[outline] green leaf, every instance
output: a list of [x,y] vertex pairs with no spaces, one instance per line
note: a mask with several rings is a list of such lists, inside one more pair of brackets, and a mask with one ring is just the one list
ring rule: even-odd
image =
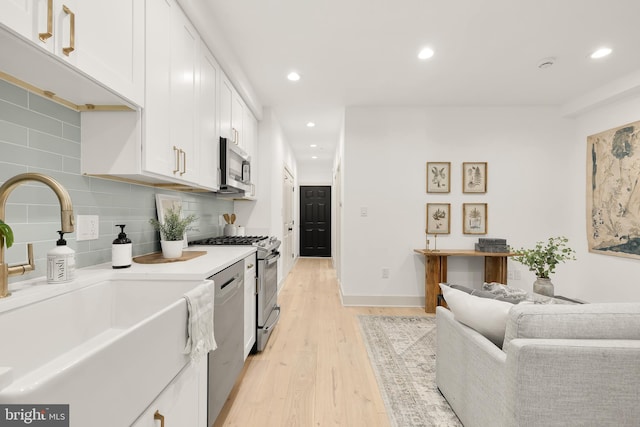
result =
[[5,221],[0,220],[0,234],[4,239],[6,243],[6,247],[9,248],[13,245],[14,239],[13,231],[12,230],[9,225],[4,222]]

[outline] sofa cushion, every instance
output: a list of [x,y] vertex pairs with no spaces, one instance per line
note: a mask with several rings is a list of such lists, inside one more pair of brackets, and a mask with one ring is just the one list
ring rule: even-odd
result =
[[[521,302],[525,298],[513,298],[502,294],[498,292],[494,292],[486,290],[480,290],[456,284],[452,284],[446,283],[450,287],[478,297],[493,299],[504,301],[514,304]],[[525,294],[526,297],[526,291]]]
[[504,339],[505,330],[508,312],[513,307],[512,303],[474,296],[460,290],[452,288],[445,284],[441,283],[440,286],[448,306],[453,313],[456,320],[477,331],[499,347],[501,347]]
[[600,303],[598,304],[580,304],[576,305],[558,304],[541,305],[537,304],[518,305],[509,313],[504,342],[504,348],[512,340],[518,338],[585,339],[640,339],[640,303]]

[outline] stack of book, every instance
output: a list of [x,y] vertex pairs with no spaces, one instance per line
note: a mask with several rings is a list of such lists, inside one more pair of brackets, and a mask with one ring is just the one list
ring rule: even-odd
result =
[[479,252],[500,253],[506,253],[510,251],[510,249],[507,243],[506,239],[496,238],[479,238],[477,243],[475,245],[475,250]]

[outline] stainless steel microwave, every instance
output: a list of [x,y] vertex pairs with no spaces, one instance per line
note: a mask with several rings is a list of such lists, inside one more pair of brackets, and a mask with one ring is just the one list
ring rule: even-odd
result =
[[233,194],[237,193],[242,194],[251,190],[251,158],[242,148],[225,138],[220,137],[220,157],[219,161],[220,179],[220,188],[219,193],[228,194]]

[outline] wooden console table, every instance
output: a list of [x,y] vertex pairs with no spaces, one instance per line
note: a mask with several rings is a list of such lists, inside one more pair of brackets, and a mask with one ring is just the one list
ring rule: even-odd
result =
[[425,312],[430,313],[435,313],[438,295],[440,294],[439,283],[447,281],[447,257],[452,256],[484,257],[485,264],[484,273],[484,281],[487,282],[507,283],[507,257],[517,255],[517,253],[500,253],[480,252],[472,250],[456,250],[446,249],[437,251],[422,249],[414,249],[414,251],[425,256]]

